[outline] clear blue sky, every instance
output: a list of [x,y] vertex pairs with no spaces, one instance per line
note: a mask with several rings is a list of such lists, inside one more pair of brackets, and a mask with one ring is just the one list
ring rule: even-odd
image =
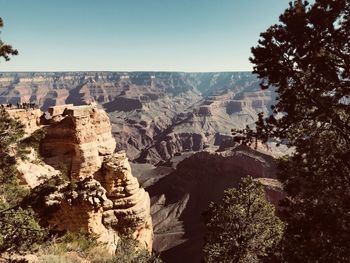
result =
[[87,70],[124,71],[242,71],[251,70],[252,66],[248,61],[251,46],[256,45],[260,33],[270,25],[278,21],[278,17],[288,6],[289,0],[0,0],[0,15],[4,20],[5,24],[0,37],[18,49],[21,54],[8,62],[0,61],[0,71],[83,71]]

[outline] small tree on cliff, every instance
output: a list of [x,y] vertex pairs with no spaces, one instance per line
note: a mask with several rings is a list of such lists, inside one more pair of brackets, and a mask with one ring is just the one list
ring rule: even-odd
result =
[[[10,154],[11,150],[13,152],[15,151],[11,149],[11,145],[17,142],[23,137],[24,133],[24,126],[18,121],[11,118],[10,117],[3,108],[0,108],[0,185],[1,183],[0,195],[8,204],[12,205],[18,201],[18,196],[21,196],[21,191],[19,189],[16,179],[15,173],[16,171],[15,166],[16,160],[14,154]],[[17,55],[18,51],[12,48],[12,46],[3,43],[0,38],[0,58],[4,58],[6,61],[10,59],[9,56],[12,55]],[[3,21],[0,16],[0,28],[4,27],[3,26]]]
[[[15,252],[20,253],[33,248],[33,244],[41,240],[44,236],[44,232],[40,227],[35,218],[34,212],[30,209],[23,209],[18,206],[19,201],[23,198],[26,192],[18,183],[16,175],[16,154],[21,153],[20,147],[14,148],[14,145],[18,144],[24,135],[24,127],[19,121],[12,119],[4,109],[0,108],[0,197],[0,253],[5,252]],[[0,40],[0,58],[3,57],[6,61],[10,59],[9,55],[16,55],[19,53],[9,45],[5,44]],[[0,28],[4,23],[0,17]]]
[[33,244],[42,240],[46,234],[40,227],[36,220],[34,212],[30,209],[21,209],[18,205],[27,192],[24,188],[19,185],[16,176],[16,153],[19,152],[19,147],[13,150],[13,146],[19,143],[24,134],[24,130],[23,125],[16,120],[10,118],[6,112],[0,109],[0,196],[0,253],[5,252],[13,252],[20,253],[33,248]]
[[[7,61],[10,60],[10,56],[13,55],[18,55],[18,51],[15,49],[10,45],[6,44],[0,39],[0,59],[1,57],[3,58]],[[1,29],[4,25],[2,18],[0,16],[0,27]]]
[[0,109],[0,196],[0,253],[5,252],[13,252],[20,253],[33,248],[33,244],[42,240],[46,234],[40,227],[36,220],[34,212],[30,209],[21,209],[18,205],[27,192],[24,188],[19,185],[17,180],[16,155],[19,151],[19,147],[13,150],[13,146],[19,143],[24,134],[24,130],[23,125],[16,120],[10,118],[6,112]]
[[262,184],[253,180],[250,176],[243,179],[237,189],[233,188],[225,191],[222,201],[218,203],[211,203],[208,210],[205,215],[207,232],[204,253],[206,262],[228,262],[251,263],[258,262],[264,258],[280,241],[283,231],[283,224],[274,213],[275,209],[265,198],[264,188]]
[[[15,155],[9,153],[15,150],[10,148],[21,139],[24,135],[24,126],[18,121],[11,118],[3,108],[0,108],[0,182],[1,186],[0,192],[0,196],[10,205],[17,203],[18,199],[22,194],[23,191],[21,191],[19,186],[18,186],[15,173],[16,173],[15,165],[16,161]],[[18,51],[12,48],[12,46],[3,43],[0,38],[0,58],[4,58],[6,61],[10,59],[9,56],[12,55],[17,55]],[[3,26],[3,21],[0,16],[0,28],[4,27]]]
[[293,156],[284,158],[279,164],[279,177],[284,184],[288,197],[284,200],[283,218],[287,223],[283,253],[285,262],[350,262],[350,215],[350,107],[349,103],[350,87],[350,0],[316,0],[312,6],[305,1],[298,0],[291,3],[289,7],[280,17],[280,23],[272,26],[262,34],[257,47],[252,48],[254,71],[260,78],[262,89],[273,87],[277,89],[278,97],[277,104],[272,107],[273,114],[267,118],[260,114],[255,132],[248,127],[236,138],[246,144],[258,139],[264,141],[274,139],[295,149]]
[[157,256],[152,253],[150,254],[148,250],[145,249],[140,247],[139,241],[135,240],[132,236],[125,235],[127,236],[121,236],[121,238],[118,243],[117,246],[115,253],[115,257],[113,259],[110,263],[162,263],[163,261]]

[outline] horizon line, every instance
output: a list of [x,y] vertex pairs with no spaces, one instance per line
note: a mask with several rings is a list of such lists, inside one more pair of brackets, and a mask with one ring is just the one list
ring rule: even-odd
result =
[[167,70],[158,70],[160,71],[154,70],[128,70],[124,71],[118,70],[112,71],[114,70],[73,70],[53,71],[39,71],[36,70],[32,71],[0,71],[0,74],[7,73],[81,73],[88,72],[95,73],[99,72],[106,73],[154,73],[253,73],[253,71],[245,70],[238,70],[226,71],[228,70],[220,71],[179,71],[173,70],[175,71]]

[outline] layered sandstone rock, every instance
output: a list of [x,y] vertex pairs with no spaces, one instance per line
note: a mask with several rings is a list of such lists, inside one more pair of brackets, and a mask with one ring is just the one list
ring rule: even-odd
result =
[[42,222],[54,229],[61,230],[66,230],[74,232],[84,231],[96,235],[100,241],[106,244],[110,251],[114,251],[121,235],[133,235],[135,239],[139,241],[141,246],[151,251],[153,240],[153,232],[152,221],[150,213],[150,199],[148,194],[144,189],[140,187],[136,178],[132,176],[130,166],[124,153],[110,156],[103,162],[103,166],[99,173],[97,180],[90,176],[76,182],[55,183],[53,188],[52,184],[37,186],[31,198],[26,202],[31,204],[41,216]]
[[103,211],[112,208],[112,202],[106,196],[106,191],[99,182],[90,177],[84,179],[76,183],[66,182],[55,176],[49,184],[44,184],[40,185],[34,189],[30,196],[24,203],[29,204],[38,212],[42,225],[47,226],[55,230],[75,232],[87,232],[97,237],[100,242],[104,243],[111,252],[115,250],[119,237],[117,232],[104,226],[102,223]]
[[[51,166],[47,165],[42,161],[38,155],[37,151],[31,148],[36,145],[29,145],[32,144],[36,144],[36,138],[31,138],[38,136],[41,132],[43,120],[43,112],[38,109],[29,108],[23,109],[5,107],[6,113],[12,118],[17,120],[23,124],[25,133],[22,142],[22,146],[26,147],[27,152],[25,153],[26,158],[17,158],[16,163],[17,172],[17,176],[21,184],[30,188],[34,188],[40,184],[44,181],[51,177],[59,174],[59,171],[55,169]],[[13,151],[9,154],[14,154],[17,150],[17,145],[13,145],[12,148]]]
[[11,117],[18,120],[22,123],[24,124],[25,131],[28,135],[32,133],[41,127],[41,118],[43,114],[40,109],[27,109],[29,110],[23,109],[7,109],[6,111],[10,116]]
[[74,106],[69,105],[64,109],[60,105],[58,110],[54,107],[48,111],[54,114],[62,112],[62,118],[59,118],[55,115],[57,122],[51,123],[47,129],[47,134],[42,143],[42,153],[48,163],[55,167],[64,165],[72,179],[84,178],[89,175],[95,174],[101,167],[103,160],[103,156],[114,153],[116,143],[111,133],[111,127],[109,119],[106,112],[93,105],[81,106]]
[[[140,242],[141,246],[151,251],[153,239],[153,230],[150,212],[150,199],[148,194],[139,184],[137,179],[132,175],[130,166],[125,153],[114,153],[116,143],[112,136],[109,119],[105,112],[94,105],[78,106],[69,105],[65,106],[54,107],[49,110],[50,116],[45,121],[47,133],[41,143],[41,151],[47,164],[40,162],[36,162],[39,171],[49,167],[56,172],[49,164],[64,171],[72,179],[68,182],[55,177],[43,184],[38,180],[26,183],[32,187],[37,186],[25,203],[30,205],[39,213],[42,223],[54,229],[76,232],[83,231],[96,235],[100,241],[106,244],[110,251],[114,251],[121,235],[131,234]],[[25,167],[34,165],[35,160],[29,159]],[[23,168],[23,174],[29,174]]]
[[103,167],[101,175],[101,182],[107,192],[106,195],[112,201],[113,207],[112,209],[104,212],[103,217],[103,221],[104,225],[113,229],[119,232],[127,232],[131,230],[135,238],[145,245],[147,248],[151,249],[153,240],[152,221],[150,214],[150,199],[148,193],[142,188],[140,188],[138,181],[131,173],[131,169],[125,153],[122,153],[106,158]]
[[18,173],[18,177],[23,185],[30,187],[28,188],[33,188],[39,185],[47,180],[52,177],[58,176],[60,172],[51,166],[46,164],[41,160],[37,153],[34,149],[30,149],[28,154],[27,154],[25,159],[18,158],[16,167]]
[[74,107],[74,105],[72,104],[66,104],[64,105],[63,105],[51,107],[48,109],[48,113],[53,117],[60,115],[63,115],[64,111],[67,109]]
[[282,183],[276,179],[270,178],[257,178],[255,180],[261,183],[264,187],[266,199],[276,207],[280,207],[280,202],[284,197],[285,199],[285,192],[284,192]]

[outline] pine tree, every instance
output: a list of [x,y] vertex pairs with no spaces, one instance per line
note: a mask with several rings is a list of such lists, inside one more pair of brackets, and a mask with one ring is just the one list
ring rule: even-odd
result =
[[[24,153],[21,148],[15,146],[19,144],[25,133],[23,124],[9,116],[7,112],[2,108],[0,108],[0,197],[0,253],[7,252],[21,253],[33,248],[33,244],[41,241],[45,236],[45,231],[39,226],[34,213],[31,209],[23,209],[19,207],[19,203],[26,193],[26,190],[18,184],[16,165],[16,159],[20,153]],[[6,60],[10,60],[9,56],[18,54],[17,50],[13,49],[12,46],[5,44],[0,39],[0,58],[2,57]],[[3,22],[0,17],[0,27],[3,27]]]
[[232,188],[225,191],[222,201],[218,203],[211,203],[208,210],[205,214],[207,231],[205,244],[204,248],[205,262],[225,262],[250,263],[259,262],[268,255],[270,250],[274,248],[280,241],[283,231],[283,224],[275,214],[275,209],[265,198],[264,186],[249,177],[243,179],[237,189]]
[[273,140],[293,148],[294,154],[281,160],[279,166],[279,177],[284,184],[287,197],[283,203],[282,216],[287,225],[283,246],[283,262],[350,262],[350,256],[350,201],[350,107],[349,103],[350,87],[350,0],[317,0],[311,5],[305,1],[298,0],[291,3],[289,7],[280,17],[280,23],[272,26],[262,33],[258,46],[252,48],[254,71],[260,78],[262,89],[274,88],[278,94],[278,101],[272,108],[272,116],[266,117],[260,114],[255,131],[248,127],[235,138],[244,143],[251,143],[257,140],[267,141]]

